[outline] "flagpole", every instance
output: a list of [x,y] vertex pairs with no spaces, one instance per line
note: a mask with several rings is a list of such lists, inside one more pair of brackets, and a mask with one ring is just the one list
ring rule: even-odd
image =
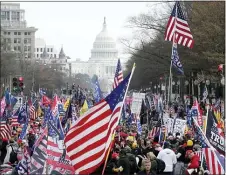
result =
[[[204,127],[205,125],[204,132],[205,136],[206,134],[207,122],[208,122],[207,119],[209,112],[209,106],[207,106],[207,111]],[[202,150],[201,164],[201,168],[202,167],[204,155]]]
[[170,72],[169,80],[168,95],[168,105],[170,101],[171,103],[172,89],[172,56],[174,44],[176,37],[175,30],[176,32],[177,17],[177,1],[176,3],[175,7],[176,5],[175,14],[175,21],[174,28],[173,39],[172,50],[171,57]]
[[[134,62],[130,77],[128,81],[128,83],[125,94],[124,95],[121,108],[120,109],[119,115],[117,123],[117,126],[120,120],[120,117],[122,112],[122,108],[125,101],[126,97],[129,87],[133,74],[136,66],[136,65]],[[111,146],[113,142],[114,138],[113,137],[110,144],[110,148],[109,146],[107,154],[105,161],[104,167],[102,171],[102,175],[104,175],[104,173],[106,166],[107,162],[110,152]],[[112,137],[115,135],[116,130],[114,130]]]

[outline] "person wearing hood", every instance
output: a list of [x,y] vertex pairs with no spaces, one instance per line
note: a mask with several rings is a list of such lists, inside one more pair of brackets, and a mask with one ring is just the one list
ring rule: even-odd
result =
[[157,158],[162,160],[164,161],[166,166],[163,173],[161,174],[166,174],[171,175],[173,174],[174,166],[177,162],[177,159],[175,154],[174,151],[173,152],[170,148],[170,144],[167,142],[165,142],[164,147],[165,148],[161,151],[159,153],[157,157]]

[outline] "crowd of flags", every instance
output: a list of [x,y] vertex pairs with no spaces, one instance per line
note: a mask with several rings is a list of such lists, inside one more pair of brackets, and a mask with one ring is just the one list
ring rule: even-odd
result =
[[[122,66],[119,59],[118,62],[114,79],[112,92],[104,98],[99,85],[98,79],[92,80],[94,94],[95,105],[90,104],[88,100],[78,87],[74,99],[79,101],[82,105],[78,118],[78,110],[76,106],[71,103],[73,99],[69,99],[62,100],[56,95],[51,99],[47,97],[44,89],[39,89],[39,93],[41,97],[40,101],[33,95],[31,101],[25,101],[17,110],[12,110],[18,100],[7,91],[1,101],[0,122],[0,134],[1,138],[11,138],[13,133],[13,127],[21,127],[19,139],[23,140],[30,129],[33,128],[33,122],[37,120],[42,120],[42,126],[39,131],[39,136],[35,143],[32,157],[25,148],[23,157],[16,167],[18,174],[46,174],[57,171],[63,174],[90,174],[96,170],[105,160],[108,155],[110,146],[112,142],[112,137],[120,121],[121,115],[124,123],[126,119],[129,124],[136,123],[138,130],[138,134],[141,135],[142,130],[140,114],[133,114],[130,109],[130,105],[124,103],[132,73],[123,78]],[[188,114],[187,121],[187,126],[197,131],[196,134],[201,140],[203,150],[199,155],[205,164],[205,169],[209,170],[211,174],[224,174],[225,153],[216,146],[211,145],[210,141],[209,132],[212,131],[221,139],[225,139],[221,120],[219,116],[220,105],[217,101],[216,105],[209,110],[207,118],[208,124],[204,126],[202,113],[197,100]],[[176,2],[167,25],[164,39],[173,42],[171,60],[174,67],[182,74],[185,74],[177,51],[177,44],[192,48],[194,44],[193,37],[179,2]],[[150,132],[151,137],[159,136],[159,140],[164,140],[166,133],[166,128],[163,124],[162,116],[163,110],[163,101],[161,96],[155,94],[148,95],[143,99],[142,106],[146,108],[145,110],[156,110],[160,115],[157,123]],[[208,93],[206,86],[203,92],[203,100],[207,99]]]

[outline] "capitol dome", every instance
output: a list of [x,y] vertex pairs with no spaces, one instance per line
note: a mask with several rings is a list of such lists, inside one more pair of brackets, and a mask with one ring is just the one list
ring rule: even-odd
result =
[[91,60],[113,59],[118,57],[118,51],[116,47],[116,43],[113,38],[109,35],[108,30],[107,32],[106,18],[104,17],[103,27],[101,32],[97,35],[95,40],[93,44],[93,49],[91,51]]

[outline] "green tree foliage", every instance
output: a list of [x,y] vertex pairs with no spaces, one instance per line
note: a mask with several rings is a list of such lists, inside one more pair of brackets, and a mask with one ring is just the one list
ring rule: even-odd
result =
[[[131,54],[131,58],[127,63],[127,68],[126,73],[131,70],[131,68],[134,62],[136,63],[136,69],[131,84],[131,88],[140,88],[146,86],[151,82],[155,82],[159,81],[160,76],[166,75],[169,76],[171,54],[172,50],[172,43],[164,40],[165,27],[173,7],[174,3],[163,2],[164,12],[159,10],[154,11],[155,7],[150,6],[150,12],[129,18],[127,27],[131,27],[137,30],[134,36],[136,42],[134,44],[132,39],[122,39],[121,41],[126,47],[126,51]],[[193,71],[202,71],[206,74],[212,74],[217,71],[217,64],[224,63],[225,53],[224,49],[225,35],[225,2],[212,2],[181,2],[182,7],[186,13],[188,18],[188,22],[195,41],[194,49],[189,49],[182,46],[178,46],[179,56],[183,66],[186,78],[188,78]],[[177,74],[174,69],[172,69],[174,77]]]

